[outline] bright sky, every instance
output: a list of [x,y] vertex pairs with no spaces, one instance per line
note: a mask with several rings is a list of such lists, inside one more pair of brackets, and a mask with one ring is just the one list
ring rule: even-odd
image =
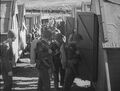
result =
[[19,4],[20,4],[24,3],[26,7],[32,8],[33,7],[37,7],[35,8],[40,7],[46,7],[55,6],[59,6],[67,4],[74,5],[80,5],[82,1],[86,2],[90,1],[89,2],[92,0],[17,0]]

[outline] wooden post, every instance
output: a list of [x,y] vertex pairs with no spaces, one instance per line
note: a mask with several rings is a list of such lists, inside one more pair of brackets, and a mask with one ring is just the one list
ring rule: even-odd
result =
[[73,7],[73,12],[74,24],[74,32],[77,32],[77,14],[76,7]]
[[12,20],[13,15],[12,17],[13,11],[14,0],[9,1],[11,2],[10,12],[9,19],[9,23],[8,32],[12,27],[13,18]]
[[[111,91],[110,74],[109,74],[109,65],[108,64],[107,50],[106,49],[103,49],[104,52],[105,73],[106,73],[106,79],[107,79],[107,89],[108,89],[108,91]],[[105,21],[105,14],[104,14],[104,3],[103,3],[103,0],[99,0],[100,12],[102,19],[103,30],[106,31],[106,21]],[[106,33],[104,32],[104,33]],[[105,35],[105,34],[104,34]]]
[[109,69],[108,60],[107,53],[106,49],[102,49],[104,50],[103,53],[104,51],[104,56],[105,68],[106,75],[107,83],[107,87],[108,91],[111,91],[111,85],[110,80]]
[[104,4],[103,0],[97,0],[99,1],[100,13],[100,14],[102,18],[102,23],[103,27],[104,39],[105,37],[104,41],[107,41],[106,37],[105,39],[106,32],[106,28],[107,30],[106,25],[107,25],[105,19],[105,13],[104,8]]

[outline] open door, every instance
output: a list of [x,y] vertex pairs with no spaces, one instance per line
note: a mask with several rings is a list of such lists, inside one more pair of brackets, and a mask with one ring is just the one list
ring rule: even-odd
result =
[[98,43],[99,33],[98,31],[99,29],[97,16],[95,14],[88,12],[80,12],[78,13],[77,14],[77,32],[81,35],[83,39],[79,42],[80,50],[82,57],[81,55],[82,59],[82,63],[79,68],[80,76],[82,79],[89,80],[95,82],[97,81],[98,63]]

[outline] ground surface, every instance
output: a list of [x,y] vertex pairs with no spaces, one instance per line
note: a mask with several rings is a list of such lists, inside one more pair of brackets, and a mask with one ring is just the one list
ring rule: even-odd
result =
[[[17,63],[17,67],[13,69],[13,75],[14,73],[13,80],[14,80],[13,83],[13,91],[38,91],[36,90],[37,88],[38,74],[37,70],[34,66],[33,68],[29,63],[29,60],[28,59],[24,59],[23,61],[22,59],[22,63]],[[94,91],[94,89],[90,87],[88,88],[86,88],[75,86],[72,88],[72,91]],[[1,91],[1,90],[3,87],[3,82],[1,78],[2,78],[0,74],[0,91]],[[54,83],[55,82],[51,81],[51,91],[56,91],[54,87]],[[85,83],[80,83],[80,85],[82,85]],[[62,91],[61,89],[58,91]]]

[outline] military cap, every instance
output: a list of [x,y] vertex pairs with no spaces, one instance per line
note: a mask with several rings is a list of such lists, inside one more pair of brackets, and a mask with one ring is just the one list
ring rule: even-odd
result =
[[12,29],[10,30],[9,30],[7,35],[9,39],[10,38],[16,38],[16,36]]

